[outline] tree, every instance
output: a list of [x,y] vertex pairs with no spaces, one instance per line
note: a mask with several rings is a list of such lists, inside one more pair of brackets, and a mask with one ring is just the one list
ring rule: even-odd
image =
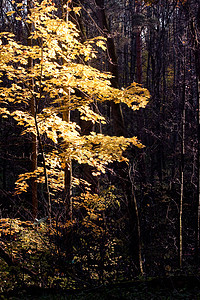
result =
[[[37,187],[37,182],[35,178],[32,178],[31,181],[32,201],[33,219],[36,219],[38,210],[38,206]],[[37,168],[37,160],[38,144],[37,135],[33,133],[32,134],[32,172],[35,172]],[[32,97],[30,103],[31,114],[34,119],[37,113],[36,102],[34,97]],[[31,35],[33,29],[33,25],[30,21],[30,23],[28,23],[28,28],[27,45],[31,47],[32,46],[32,42]],[[30,55],[30,57],[28,57],[28,69],[30,73],[32,72],[33,64],[33,59]],[[31,77],[29,84],[30,84],[30,90],[34,90],[35,89],[34,85],[34,81]],[[27,9],[29,15],[30,11],[32,2],[28,0],[27,5]]]
[[[67,161],[74,160],[81,164],[88,164],[96,169],[94,176],[106,171],[106,166],[113,161],[127,161],[122,152],[131,144],[142,148],[142,144],[135,138],[111,137],[92,132],[88,135],[80,135],[80,129],[77,123],[61,117],[64,111],[79,111],[82,119],[94,122],[105,122],[104,117],[92,111],[89,104],[96,100],[101,102],[110,101],[117,103],[122,102],[134,110],[145,106],[149,97],[148,91],[134,84],[123,90],[113,88],[110,84],[111,75],[103,73],[92,67],[92,61],[96,56],[95,46],[105,49],[105,39],[100,37],[81,43],[79,39],[79,33],[74,24],[69,20],[65,21],[57,17],[55,5],[47,0],[40,4],[36,2],[34,7],[30,9],[31,14],[23,20],[26,24],[33,24],[34,29],[29,38],[33,43],[29,45],[23,45],[15,41],[12,33],[1,33],[2,39],[0,54],[1,71],[9,78],[10,86],[1,87],[1,101],[5,106],[0,110],[4,117],[13,117],[20,126],[24,127],[23,134],[34,134],[38,138],[41,158],[36,170],[20,175],[16,183],[16,194],[28,189],[27,179],[34,178],[40,183],[45,182],[47,197],[45,203],[47,214],[51,220],[51,212],[50,193],[55,201],[59,193],[63,191],[64,183],[64,172]],[[37,109],[34,116],[27,110],[33,98]],[[31,71],[27,64],[30,58],[34,61]],[[73,185],[79,185],[80,181],[73,177]],[[74,12],[78,13],[80,8],[74,7]],[[69,10],[68,6],[65,6],[65,13]],[[29,85],[32,80],[34,89]]]
[[[196,226],[196,260],[197,264],[199,263],[199,259],[200,239],[200,42],[199,38],[200,28],[200,4],[196,2],[194,2],[192,6],[192,4],[183,6],[187,13],[192,15],[193,16],[190,21],[190,27],[193,43],[195,62],[196,75],[197,87],[197,98],[198,96],[197,105],[197,140],[198,138],[197,145],[197,199],[196,204],[197,202],[196,209],[197,213],[195,214],[197,215]],[[196,14],[195,16],[194,12],[195,10]]]
[[[45,0],[41,2],[35,2],[28,15],[24,15],[22,21],[32,27],[28,35],[29,42],[27,46],[18,42],[13,33],[7,32],[1,32],[0,62],[2,81],[5,77],[9,81],[0,88],[1,113],[2,118],[13,119],[21,129],[23,135],[33,137],[33,141],[38,141],[38,152],[35,151],[37,164],[33,169],[21,174],[16,182],[16,195],[28,190],[30,179],[37,183],[38,189],[43,195],[43,205],[38,212],[39,217],[48,216],[51,234],[59,228],[59,232],[55,239],[57,241],[61,240],[60,233],[62,237],[61,246],[56,242],[51,249],[58,248],[58,256],[61,261],[65,260],[64,269],[68,261],[72,261],[72,252],[70,232],[75,220],[72,213],[71,183],[73,187],[76,200],[74,206],[84,207],[89,217],[95,218],[94,209],[87,209],[98,202],[102,210],[101,200],[98,196],[87,194],[91,184],[72,174],[71,160],[75,164],[87,164],[93,168],[93,177],[105,173],[108,165],[115,161],[124,162],[128,161],[123,154],[129,145],[143,147],[136,137],[128,138],[121,136],[107,136],[94,131],[83,134],[76,118],[70,119],[69,114],[78,112],[83,120],[93,123],[106,123],[105,118],[92,110],[90,106],[94,101],[103,102],[112,101],[117,104],[122,103],[135,110],[145,106],[149,98],[149,91],[134,83],[125,89],[119,89],[111,85],[112,75],[101,72],[93,67],[93,62],[96,57],[98,48],[105,50],[105,37],[99,37],[81,42],[80,34],[75,25],[67,18],[59,18],[54,4],[50,1]],[[10,262],[8,255],[11,243],[1,249],[6,262]],[[62,7],[65,17],[72,8],[75,13],[79,13],[80,7],[71,8],[67,5]],[[39,226],[46,221],[46,217],[35,221],[35,226]],[[45,230],[42,234],[45,241],[50,239],[44,226]],[[22,257],[21,247],[18,246],[19,256]],[[58,220],[63,222],[60,227],[56,224]],[[36,205],[33,215],[34,219],[36,215]],[[15,10],[8,13],[15,14]],[[22,268],[22,264],[17,264],[20,268]],[[84,185],[85,192],[81,189]],[[60,253],[64,253],[62,259]]]

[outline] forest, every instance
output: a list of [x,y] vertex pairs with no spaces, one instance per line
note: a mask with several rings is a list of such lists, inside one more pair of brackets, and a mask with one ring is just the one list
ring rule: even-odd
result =
[[0,299],[200,299],[200,4],[199,0],[0,0]]

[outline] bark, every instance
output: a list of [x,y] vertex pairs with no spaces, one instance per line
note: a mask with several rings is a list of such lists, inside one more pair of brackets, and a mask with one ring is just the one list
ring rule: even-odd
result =
[[136,51],[137,55],[136,58],[137,56],[136,71],[137,69],[136,74],[136,81],[141,84],[142,82],[142,49],[141,51],[142,47],[141,34],[140,32],[137,32],[136,37]]
[[[32,172],[33,172],[38,169],[37,168],[38,146],[38,144],[42,155],[42,159],[44,171],[45,183],[45,190],[44,194],[45,198],[46,213],[47,213],[50,224],[51,224],[51,201],[49,187],[47,170],[43,147],[40,135],[37,119],[37,108],[38,104],[37,101],[34,96],[32,96],[30,106],[31,110],[31,114],[33,117],[35,121],[36,134],[32,134]],[[37,216],[38,212],[38,204],[37,187],[37,183],[36,178],[33,177],[31,180],[32,182],[32,201],[33,218],[34,220]],[[42,98],[42,89],[41,84],[43,72],[43,42],[41,39],[41,46],[40,44],[41,50],[41,59],[40,82],[40,97],[39,102],[41,102]],[[28,68],[30,72],[33,67],[33,59],[29,56],[28,63]],[[28,23],[28,37],[30,37],[33,27],[32,23]],[[30,88],[33,92],[34,90],[34,79],[30,79]],[[30,9],[32,5],[32,1],[30,0],[29,0],[27,4],[28,10],[28,14],[30,14]],[[28,46],[32,46],[32,39],[28,39]]]
[[198,121],[198,159],[197,157],[198,161],[197,160],[198,166],[197,165],[198,174],[198,181],[197,185],[198,189],[197,194],[198,199],[197,204],[197,221],[196,238],[196,259],[198,263],[199,261],[200,243],[200,77],[199,75],[198,84]]
[[185,48],[184,50],[184,57],[183,66],[184,70],[183,79],[183,85],[182,104],[182,134],[181,153],[181,163],[180,170],[181,168],[180,177],[181,187],[180,196],[179,215],[179,264],[180,268],[182,268],[182,264],[183,246],[183,232],[182,219],[183,209],[184,189],[184,170],[185,150],[185,128],[186,118],[185,93],[186,78],[185,77],[185,63],[186,65],[185,56]]
[[[198,197],[197,204],[197,220],[196,239],[196,259],[197,263],[199,263],[200,243],[200,41],[198,40],[196,40],[196,66],[197,70],[198,88],[198,107],[197,111],[198,111],[197,119],[198,125],[197,123],[198,129],[198,156],[197,160],[198,168],[197,166],[198,172],[198,181],[197,188],[198,186],[197,197]],[[197,17],[197,26],[198,34],[200,34],[200,3],[199,5]]]
[[[67,219],[72,220],[73,215],[72,206],[72,164],[70,156],[66,161],[65,165],[64,174],[64,199],[66,210],[66,215]],[[68,107],[63,113],[63,120],[67,122],[70,122],[70,108]],[[69,101],[68,105],[69,107],[70,99],[70,93],[68,90],[69,96]]]
[[[135,230],[136,234],[137,233],[136,235],[134,234],[136,236],[136,240],[132,241],[132,249],[136,248],[134,249],[137,251],[134,251],[136,256],[136,260],[138,263],[138,267],[140,271],[141,275],[142,274],[144,273],[143,268],[142,253],[142,249],[141,234],[140,219],[139,214],[137,201],[134,189],[134,183],[130,173],[131,173],[129,169],[129,177],[131,184],[131,190],[132,194],[131,197],[131,201],[129,201],[129,212],[131,213],[130,220],[133,220],[131,224],[133,225],[132,228],[133,234]],[[135,215],[135,220],[133,219],[134,217]],[[134,245],[135,243],[135,247]]]
[[[38,210],[38,206],[37,187],[37,183],[35,178],[34,177],[31,179],[32,195],[32,212],[33,218],[34,220],[37,216]],[[33,134],[32,135],[32,153],[31,157],[32,161],[32,172],[34,172],[37,168],[37,154],[37,135]],[[34,97],[32,96],[30,106],[31,110],[31,114],[35,119],[36,111],[36,105]],[[31,34],[32,30],[32,25],[33,24],[29,23],[28,28],[28,37],[27,41],[29,47],[30,46],[32,45],[32,40],[29,38]],[[33,59],[30,57],[29,56],[28,63],[28,68],[30,72],[33,66]],[[27,4],[28,14],[30,14],[30,9],[32,4],[32,0],[28,0]],[[33,80],[34,79],[30,80],[30,89],[33,90],[34,90],[34,84]]]
[[197,98],[198,96],[197,103],[197,140],[198,138],[197,145],[197,186],[196,217],[196,229],[195,240],[196,238],[195,247],[195,259],[197,264],[199,263],[200,243],[200,42],[199,38],[200,30],[200,4],[198,4],[198,6],[196,18],[191,19],[190,25],[193,41],[194,48],[195,62],[196,70],[197,92]]

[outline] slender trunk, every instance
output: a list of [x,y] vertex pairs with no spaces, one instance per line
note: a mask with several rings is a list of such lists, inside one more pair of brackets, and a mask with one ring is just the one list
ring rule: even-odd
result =
[[[66,259],[67,265],[66,265],[68,269],[69,265],[69,262],[70,264],[73,259],[73,228],[72,224],[73,214],[72,189],[72,161],[70,156],[68,156],[63,159],[65,159],[64,166],[64,183],[63,192],[64,210],[65,208],[64,215],[64,222],[69,221],[70,226],[63,228],[63,233],[62,231],[63,239],[62,246],[65,250]],[[62,120],[66,122],[67,123],[69,123],[71,119],[71,109],[70,107],[71,101],[70,86],[70,82],[64,86],[64,89],[68,96],[67,100],[60,103],[63,108],[62,116]],[[67,26],[68,26],[70,16],[69,11],[70,11],[69,6],[73,4],[68,1],[67,0],[66,15],[63,5],[62,6],[62,14],[65,19]],[[69,149],[69,143],[66,143],[65,147]],[[67,60],[64,62],[67,63]]]
[[185,148],[184,144],[185,132],[185,109],[183,110],[182,123],[182,149],[181,166],[181,191],[180,200],[179,217],[179,254],[179,263],[181,269],[182,267],[182,259],[183,247],[182,230],[182,221],[183,205],[184,187],[184,160]]
[[[66,160],[65,164],[64,173],[64,198],[66,210],[66,215],[67,219],[72,220],[73,215],[72,214],[72,164],[71,159],[69,156]],[[68,124],[70,121],[70,106],[69,108],[70,100],[70,91],[68,91],[69,94],[68,105],[66,109],[63,113],[63,120],[67,122]]]
[[[31,110],[31,114],[33,117],[35,121],[36,134],[32,134],[32,172],[36,171],[37,169],[38,143],[42,155],[42,159],[44,171],[45,183],[45,202],[48,218],[51,225],[51,203],[49,187],[48,181],[48,177],[44,152],[41,140],[40,135],[37,119],[37,101],[34,96],[32,96],[30,106]],[[37,185],[37,182],[35,177],[31,178],[32,184],[32,199],[33,219],[37,218],[38,208]],[[42,97],[42,87],[41,85],[43,73],[43,48],[42,39],[41,41],[41,60],[40,83],[40,97],[39,101],[41,101]],[[33,60],[30,56],[28,59],[28,64],[29,72],[31,73],[33,66]],[[28,36],[29,38],[30,37],[32,30],[32,25],[33,24],[29,23],[28,28]],[[34,91],[34,81],[32,78],[30,81],[30,90]],[[28,14],[30,14],[30,9],[32,4],[31,0],[29,0],[27,4],[28,6]],[[28,46],[32,46],[32,39],[28,38]]]
[[[141,33],[141,29],[139,28],[136,34],[136,78],[137,82],[141,84],[142,82],[142,46]],[[140,13],[141,11],[141,3],[139,0],[137,3],[136,9],[136,13]]]
[[[132,193],[131,197],[133,202],[135,215],[136,219],[136,228],[138,240],[137,251],[138,256],[137,260],[139,265],[139,269],[142,276],[144,272],[143,270],[142,253],[141,233],[140,221],[138,208],[137,201],[134,190],[134,184],[132,179],[131,176],[130,171],[132,170],[129,170],[129,176],[131,183],[131,187]],[[133,216],[132,217],[133,219]]]
[[[36,109],[35,118],[35,123],[37,134],[38,141],[40,149],[42,155],[42,159],[44,171],[45,183],[45,198],[48,218],[51,225],[51,200],[49,186],[47,170],[46,163],[43,146],[41,140],[38,124],[37,119],[37,111]],[[43,68],[43,40],[41,40],[41,51],[40,74],[40,95],[39,102],[43,101],[42,100],[42,86]],[[37,107],[37,102],[36,105]]]
[[199,1],[196,2],[197,6],[195,11],[195,15],[192,16],[192,11],[190,6],[191,4],[187,1],[183,3],[183,7],[186,13],[190,19],[190,25],[191,35],[193,43],[194,54],[195,58],[196,75],[197,83],[197,98],[198,96],[197,103],[197,147],[197,191],[196,202],[195,209],[196,207],[195,216],[196,221],[195,224],[195,264],[198,268],[199,263],[200,245],[200,42],[199,38],[200,30],[200,5]]
[[49,186],[47,170],[45,157],[44,152],[43,146],[41,140],[38,124],[37,119],[37,115],[35,115],[35,123],[37,136],[36,136],[38,141],[39,147],[42,155],[42,159],[44,171],[45,183],[45,198],[46,212],[49,220],[50,226],[51,224],[51,200]]
[[141,84],[142,82],[142,49],[141,51],[142,47],[141,34],[140,32],[137,32],[136,37],[136,51],[137,55],[136,64],[136,78],[137,82]]
[[[66,160],[64,170],[64,198],[66,211],[66,215],[67,219],[71,220],[71,222],[73,217],[72,212],[72,187],[72,162],[70,157],[69,156]],[[66,107],[63,112],[63,121],[66,121],[68,124],[70,121],[70,87],[66,88],[66,90],[68,94],[68,101],[67,106],[64,102],[63,104],[64,108],[66,105]],[[68,5],[69,7],[69,2],[68,0],[67,5],[66,22],[68,27],[69,17],[69,12]],[[68,147],[68,145],[65,146]]]
[[198,189],[197,193],[198,197],[197,206],[198,204],[197,213],[197,221],[196,238],[196,257],[197,255],[196,261],[199,262],[200,241],[200,79],[198,79],[198,117],[197,115],[198,123],[198,156],[197,160],[198,178],[198,183],[197,185]]
[[66,164],[64,172],[65,172],[64,183],[65,187],[64,188],[65,197],[66,213],[68,219],[71,220],[72,220],[73,215],[72,208],[72,163],[70,158],[69,158],[66,163]]
[[182,263],[183,245],[183,239],[182,230],[183,232],[182,223],[183,206],[184,188],[184,165],[185,147],[185,58],[184,60],[184,72],[183,89],[182,107],[183,105],[182,113],[182,135],[181,154],[181,189],[180,198],[179,217],[179,265],[181,269],[182,267]]
[[194,29],[193,33],[194,37],[195,51],[196,71],[198,84],[198,91],[197,112],[197,121],[198,131],[197,135],[198,141],[197,167],[198,175],[197,173],[198,178],[197,185],[197,211],[196,240],[196,260],[197,266],[199,263],[200,243],[200,45],[198,39],[198,35],[200,32],[200,3],[198,9],[198,10],[196,18],[197,18],[197,26],[196,31],[194,27],[193,29]]
[[[32,209],[33,219],[37,218],[38,208],[37,187],[37,183],[35,178],[34,177],[31,179],[32,197]],[[37,168],[37,136],[36,134],[32,134],[32,153],[31,157],[32,161],[32,172],[34,172]],[[31,115],[35,118],[36,112],[36,105],[35,101],[34,96],[32,96],[30,106],[31,111]],[[28,46],[32,46],[32,39],[29,38],[31,34],[32,30],[32,25],[33,24],[29,23],[28,28],[28,38],[27,40]],[[28,67],[30,74],[33,67],[33,60],[30,56],[28,59]],[[30,15],[30,11],[31,5],[32,4],[31,0],[28,0],[27,3],[28,14]],[[34,83],[33,79],[30,79],[30,84],[29,82],[30,88],[30,90],[34,91]]]
[[[38,206],[37,189],[37,185],[36,178],[33,177],[31,180],[32,182],[31,186],[32,188],[32,207],[33,213],[32,211],[33,217],[34,220],[37,216],[38,210]],[[32,134],[32,157],[31,155],[32,161],[32,172],[34,172],[37,168],[37,136],[34,134]],[[31,113],[34,118],[35,112],[35,107],[33,99],[31,102]]]

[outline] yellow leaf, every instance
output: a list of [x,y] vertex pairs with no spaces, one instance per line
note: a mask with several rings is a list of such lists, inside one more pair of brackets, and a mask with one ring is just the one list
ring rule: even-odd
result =
[[107,49],[106,45],[104,41],[100,40],[101,41],[97,41],[96,44],[96,45],[105,51]]
[[14,11],[10,11],[6,13],[8,17],[9,16],[10,16],[14,14],[16,12]]
[[81,7],[74,7],[73,10],[76,14],[80,15],[80,13]]

